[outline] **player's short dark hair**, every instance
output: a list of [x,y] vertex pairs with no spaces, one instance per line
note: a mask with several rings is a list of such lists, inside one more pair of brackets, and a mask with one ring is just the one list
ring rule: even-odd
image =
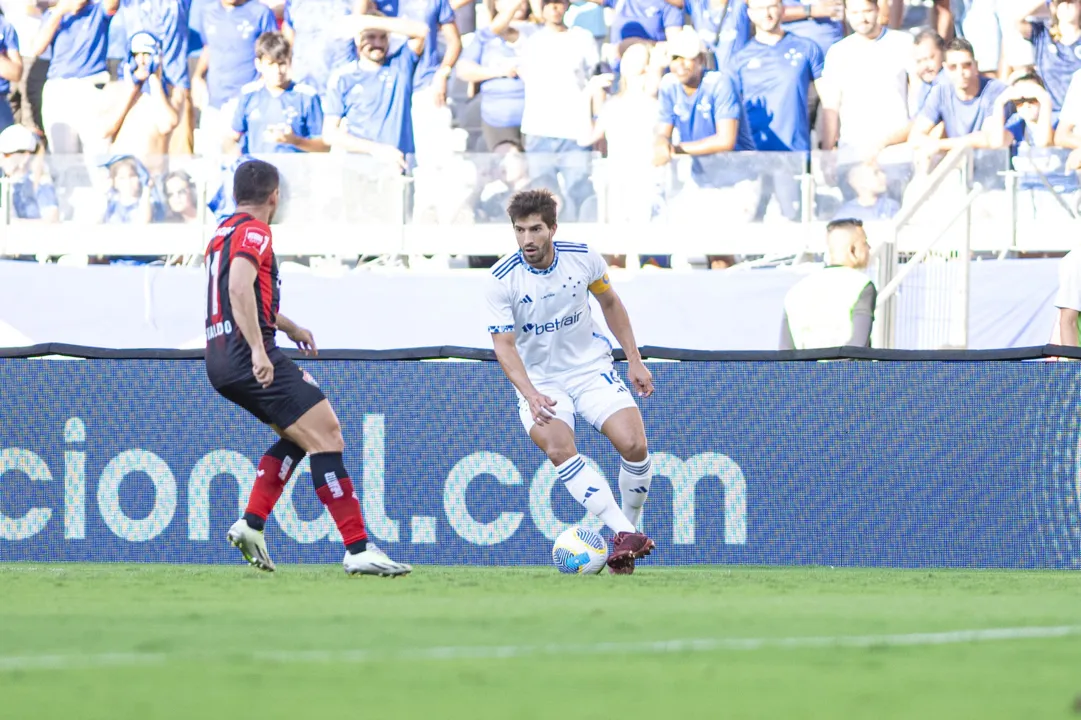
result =
[[261,205],[267,202],[274,191],[279,188],[280,180],[277,168],[273,165],[264,161],[252,159],[243,163],[235,170],[233,185],[234,196],[236,204]]
[[291,45],[281,32],[267,32],[260,35],[255,44],[255,54],[257,59],[266,59],[277,64],[282,64],[291,60]]
[[535,214],[539,214],[542,220],[547,226],[552,227],[556,225],[558,207],[556,199],[552,192],[546,189],[535,189],[517,192],[512,198],[507,207],[507,211],[512,223]]
[[863,220],[856,218],[839,218],[829,222],[826,227],[827,234],[839,229],[844,229],[863,228]]
[[963,38],[955,37],[946,46],[946,52],[957,51],[965,52],[974,58],[974,49],[971,43]]
[[928,42],[932,42],[935,47],[940,51],[944,51],[946,43],[942,37],[933,28],[924,28],[917,33],[914,38],[914,45],[919,45]]

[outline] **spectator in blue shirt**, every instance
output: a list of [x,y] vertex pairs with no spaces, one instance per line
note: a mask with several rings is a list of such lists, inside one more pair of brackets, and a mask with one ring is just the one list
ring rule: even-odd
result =
[[613,44],[618,45],[629,39],[639,38],[655,42],[663,42],[675,36],[683,26],[683,14],[680,9],[664,0],[592,0],[614,10],[610,30],[610,40]]
[[38,141],[33,132],[20,125],[11,125],[0,133],[0,166],[4,175],[11,183],[13,218],[20,220],[40,220],[52,223],[59,222],[59,209],[55,189],[42,160],[42,156],[37,154]]
[[[818,45],[812,41],[785,31],[781,24],[783,11],[781,0],[749,0],[748,10],[756,35],[733,57],[729,71],[738,77],[742,90],[742,98],[757,151],[809,153],[811,149],[808,110],[808,90],[822,76],[824,58]],[[783,215],[792,221],[800,218],[799,167],[788,166],[788,170],[772,173],[768,176]]]
[[844,0],[784,0],[785,9],[783,18],[785,30],[818,43],[824,57],[832,45],[844,37],[844,21],[845,15]]
[[191,155],[193,148],[193,111],[190,92],[191,84],[188,61],[188,42],[189,30],[188,13],[190,0],[100,0],[109,14],[114,14],[127,32],[127,44],[130,45],[132,36],[141,31],[147,32],[156,37],[163,47],[163,79],[171,89],[171,102],[178,113],[180,120],[170,139],[170,154]]
[[[523,22],[529,13],[528,5],[518,0],[498,0],[495,4],[498,15],[493,19],[492,26],[478,31],[469,47],[465,50],[456,67],[457,76],[465,82],[478,83],[483,136],[489,153],[504,142],[519,146],[523,144],[521,125],[525,101],[525,85],[517,73],[520,49],[528,36],[531,26]],[[514,22],[504,20],[508,13]]]
[[909,108],[912,116],[918,115],[923,109],[935,83],[943,80],[948,82],[943,69],[945,42],[933,29],[924,29],[915,36],[913,44],[914,60],[914,74],[910,76]]
[[102,91],[109,80],[107,69],[107,37],[110,12],[105,4],[96,0],[64,0],[46,13],[36,44],[36,55],[50,54],[51,58],[42,98],[43,123],[49,149],[53,154],[96,154],[104,152],[105,142],[87,120],[100,114],[105,97]]
[[139,160],[127,155],[110,158],[105,164],[109,171],[111,186],[106,195],[106,205],[103,215],[102,222],[106,224],[141,224],[164,221],[165,213],[164,206],[157,197],[148,172]]
[[[330,78],[324,104],[323,139],[333,147],[348,152],[368,154],[404,169],[408,166],[406,156],[413,153],[411,106],[413,76],[429,30],[422,22],[376,15],[376,10],[369,10],[368,14],[355,16],[354,23],[357,30],[358,60],[339,67]],[[404,35],[410,39],[391,50],[389,33]]]
[[0,131],[15,122],[8,96],[11,90],[11,83],[19,84],[22,79],[23,69],[23,63],[19,45],[19,39],[14,27],[4,16],[0,14]]
[[1052,100],[1053,123],[1057,120],[1072,75],[1081,68],[1081,2],[1077,0],[1050,0],[1051,22],[1026,18],[1046,6],[1045,0],[1041,0],[1036,6],[1029,5],[1019,21],[1019,28],[1023,37],[1032,43],[1035,70],[1044,81]]
[[852,167],[847,174],[848,183],[856,197],[841,205],[833,216],[833,220],[844,219],[856,219],[866,222],[889,220],[900,210],[900,203],[888,195],[888,179],[886,173],[872,161],[867,163],[860,163]]
[[[929,156],[961,146],[980,148],[990,147],[986,128],[995,110],[995,100],[1007,87],[999,81],[983,77],[978,71],[972,46],[963,38],[956,38],[947,45],[944,66],[950,82],[940,82],[934,86],[921,113],[914,121],[909,140]],[[931,137],[932,130],[939,122],[943,123],[943,138]]]
[[[422,22],[427,28],[427,38],[413,78],[411,112],[414,151],[418,164],[425,163],[425,158],[447,151],[450,145],[450,131],[452,124],[452,115],[446,101],[448,81],[461,52],[462,45],[450,0],[398,0],[397,17]],[[359,12],[365,12],[371,0],[358,0]]]
[[292,77],[314,88],[321,94],[325,91],[327,81],[333,69],[342,64],[356,60],[356,45],[352,38],[341,36],[338,30],[354,11],[354,0],[287,0],[284,11],[284,19],[281,30],[292,47]]
[[723,69],[730,67],[730,58],[744,47],[752,35],[753,29],[748,14],[746,0],[666,0],[669,4],[686,11],[690,18],[691,24],[715,58],[714,68]]
[[129,155],[139,158],[155,176],[166,172],[170,137],[180,118],[170,101],[170,88],[164,77],[160,42],[148,32],[138,32],[132,38],[129,55],[122,70],[124,77],[109,86],[106,96],[108,100],[105,121],[105,137],[111,144],[111,154],[115,156]]
[[322,139],[323,113],[319,97],[314,89],[307,85],[294,83],[291,79],[291,48],[283,34],[275,32],[261,35],[255,45],[256,66],[262,80],[249,86],[239,100],[232,122],[233,142],[240,145],[242,153],[254,154],[312,152],[324,152],[329,149]]
[[676,154],[691,155],[691,182],[667,205],[670,221],[699,227],[717,227],[722,223],[738,223],[752,220],[757,209],[761,184],[754,169],[745,166],[734,151],[754,151],[754,143],[742,100],[737,77],[728,72],[706,72],[703,65],[706,48],[693,30],[685,29],[668,43],[671,71],[662,80],[658,96],[660,107],[658,131],[654,145],[654,165],[667,165]]
[[238,99],[244,86],[258,78],[255,63],[255,41],[263,33],[276,32],[277,26],[272,10],[258,0],[222,0],[205,6],[199,29],[204,45],[195,70],[192,89],[195,105],[201,109],[200,130],[204,135],[210,153],[221,152],[223,142],[231,135],[229,129]]

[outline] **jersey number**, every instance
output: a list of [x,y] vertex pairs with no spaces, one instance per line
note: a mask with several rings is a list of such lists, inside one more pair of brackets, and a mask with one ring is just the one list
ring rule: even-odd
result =
[[216,317],[219,313],[219,289],[218,276],[220,263],[221,251],[217,251],[212,254],[208,267],[209,317]]

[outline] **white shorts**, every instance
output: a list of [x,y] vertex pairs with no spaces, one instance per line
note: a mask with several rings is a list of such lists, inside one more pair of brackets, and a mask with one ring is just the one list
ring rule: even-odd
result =
[[[567,375],[555,380],[534,382],[537,390],[555,400],[556,404],[553,410],[556,418],[564,422],[573,430],[575,426],[575,413],[579,415],[599,431],[606,420],[618,411],[627,408],[637,407],[633,394],[616,371],[611,363],[595,365],[579,373]],[[518,409],[521,422],[528,433],[535,424],[528,403],[519,393]]]

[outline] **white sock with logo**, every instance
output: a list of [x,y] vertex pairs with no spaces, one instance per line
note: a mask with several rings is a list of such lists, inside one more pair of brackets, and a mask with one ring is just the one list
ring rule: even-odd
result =
[[622,504],[622,512],[626,517],[637,529],[640,525],[643,506],[647,500],[652,478],[651,459],[648,454],[645,459],[639,462],[632,462],[622,458],[619,476]]
[[615,532],[634,532],[635,528],[617,505],[613,494],[607,481],[585,463],[581,456],[577,454],[556,467],[559,478],[573,497],[592,514],[598,517]]

